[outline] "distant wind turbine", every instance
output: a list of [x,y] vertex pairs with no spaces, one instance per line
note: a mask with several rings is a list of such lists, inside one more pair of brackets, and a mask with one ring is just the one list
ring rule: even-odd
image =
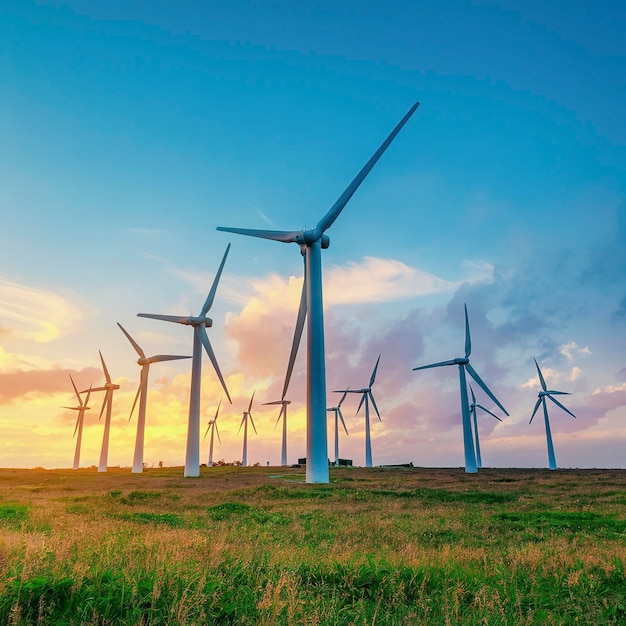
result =
[[286,383],[288,384],[305,320],[308,311],[307,344],[307,407],[306,482],[311,483],[329,483],[327,445],[325,360],[322,287],[321,250],[329,247],[330,239],[324,232],[330,228],[371,170],[419,105],[415,103],[320,221],[313,230],[281,231],[218,227],[217,230],[257,237],[281,242],[298,244],[304,257],[305,275],[292,352]]
[[143,473],[144,442],[146,415],[147,397],[149,370],[151,363],[192,358],[187,356],[155,355],[147,358],[143,350],[124,328],[120,323],[117,323],[119,327],[132,345],[139,357],[137,363],[142,367],[140,375],[140,380],[136,395],[130,412],[129,421],[131,418],[139,398],[139,407],[135,447],[133,460],[132,473]]
[[203,345],[211,361],[228,399],[232,403],[231,399],[205,328],[212,326],[212,320],[206,316],[212,306],[221,274],[230,248],[230,243],[227,248],[207,298],[198,316],[181,316],[139,313],[138,316],[192,326],[194,331],[191,382],[186,454],[184,477],[196,477],[200,475],[200,402],[201,380],[202,348]]
[[335,463],[336,467],[339,463],[339,447],[338,438],[339,434],[338,423],[340,419],[347,436],[348,434],[347,428],[341,411],[341,405],[345,399],[349,390],[345,390],[337,406],[327,408],[327,412],[334,412],[334,436],[335,434],[334,443]]
[[287,407],[291,402],[288,400],[283,399],[281,400],[264,403],[264,405],[282,405],[274,428],[275,428],[283,417],[282,434],[281,463],[282,466],[288,466],[287,459]]
[[242,456],[242,466],[247,468],[247,447],[248,425],[248,418],[251,423],[256,434],[258,434],[255,427],[251,412],[255,392],[253,392],[247,411],[244,411],[241,423],[238,432],[239,433],[243,425],[244,429],[243,447]]
[[203,439],[204,440],[209,432],[210,430],[210,440],[209,455],[208,460],[207,467],[213,467],[213,455],[214,439],[214,435],[217,434],[218,440],[220,444],[221,442],[219,431],[217,425],[217,421],[221,404],[221,399],[220,399],[214,418],[208,422],[208,426]]
[[464,442],[465,464],[465,472],[474,474],[477,470],[476,457],[472,435],[469,405],[467,390],[466,371],[501,410],[508,416],[508,413],[482,380],[469,362],[469,357],[471,353],[471,340],[467,309],[464,304],[465,316],[465,356],[456,358],[451,360],[413,368],[414,371],[443,366],[454,365],[458,365],[459,369],[460,389],[462,412],[463,438]]
[[[382,420],[372,392],[372,388],[375,380],[380,359],[379,355],[372,373],[370,379],[368,387],[353,390],[347,389],[344,393],[354,393],[361,394],[362,396],[356,412],[358,414],[363,404],[365,404],[365,467],[372,467],[371,437],[370,430],[370,425],[369,402],[371,401],[380,422]],[[340,391],[335,392],[340,394]]]
[[[106,406],[106,413],[101,451],[98,469],[98,472],[106,472],[108,467],[108,454],[110,430],[112,408],[113,392],[121,387],[113,383],[101,352],[100,350],[99,353],[105,378],[105,383],[102,387],[91,388],[92,392],[105,391],[104,398],[99,417],[101,419]],[[86,394],[87,389],[80,392]]]
[[72,407],[65,406],[61,408],[78,411],[78,414],[75,428],[73,436],[74,436],[78,433],[75,450],[73,469],[75,470],[79,469],[80,463],[80,454],[81,450],[84,415],[85,411],[90,409],[88,405],[91,392],[91,389],[88,390],[84,402],[81,397],[71,375],[69,376],[78,402],[78,406]]
[[481,405],[476,403],[476,399],[471,384],[469,385],[472,401],[469,407],[470,414],[473,418],[474,430],[475,443],[477,466],[478,468],[482,468],[482,461],[479,440],[477,417],[477,409],[481,409],[499,421],[503,421],[499,417]]
[[546,397],[574,418],[577,417],[552,396],[555,395],[571,395],[567,392],[557,391],[548,389],[544,378],[536,360],[534,358],[542,390],[538,392],[538,398],[529,422],[531,423],[540,405],[543,404],[543,408],[547,443],[549,463],[550,470],[556,470],[557,467],[549,422]]

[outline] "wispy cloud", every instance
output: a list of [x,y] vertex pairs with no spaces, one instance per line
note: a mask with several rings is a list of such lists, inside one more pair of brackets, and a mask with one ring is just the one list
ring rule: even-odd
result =
[[570,362],[574,361],[575,356],[581,356],[583,357],[592,355],[591,350],[586,346],[583,348],[579,348],[577,342],[572,341],[559,347],[559,352]]
[[25,286],[0,278],[0,324],[5,332],[19,338],[33,340],[37,342],[47,342],[52,341],[69,332],[86,317],[87,308],[83,305],[80,306],[51,291]]

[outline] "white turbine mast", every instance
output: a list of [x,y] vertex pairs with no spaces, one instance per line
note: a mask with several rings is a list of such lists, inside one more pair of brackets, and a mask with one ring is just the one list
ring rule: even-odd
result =
[[547,408],[546,397],[574,418],[577,417],[561,403],[554,398],[553,395],[571,395],[567,392],[548,390],[546,382],[535,358],[534,359],[542,389],[538,393],[538,399],[536,403],[532,414],[529,423],[531,423],[540,405],[543,405],[544,418],[548,451],[549,469],[556,470],[557,468]]
[[306,482],[311,483],[329,483],[327,444],[325,359],[323,314],[321,251],[329,247],[330,240],[325,231],[330,228],[371,170],[420,104],[415,103],[397,125],[325,215],[320,219],[315,228],[309,230],[287,231],[259,230],[218,226],[217,230],[268,239],[285,243],[297,243],[304,257],[305,269],[302,294],[290,360],[285,385],[287,387],[308,311],[307,342],[307,405]]
[[148,383],[149,371],[151,363],[192,358],[188,356],[156,355],[147,358],[144,351],[119,322],[117,324],[132,345],[139,357],[137,363],[141,366],[140,381],[134,400],[129,417],[129,422],[131,418],[138,400],[139,400],[139,405],[136,438],[135,445],[132,469],[132,473],[143,473],[144,446]]
[[219,430],[217,425],[217,421],[221,404],[221,398],[220,398],[214,418],[208,422],[207,429],[203,438],[203,442],[210,430],[210,440],[209,455],[208,460],[207,467],[213,467],[213,457],[214,439],[214,435],[217,434],[218,440],[221,445],[221,439],[219,434]]
[[139,313],[138,316],[191,326],[194,332],[190,397],[184,477],[198,477],[200,473],[200,403],[202,352],[203,345],[230,403],[232,403],[229,393],[207,334],[206,328],[212,326],[212,321],[207,315],[213,303],[216,291],[230,247],[229,243],[226,250],[208,296],[198,316],[181,316]]
[[471,341],[469,324],[467,310],[467,306],[464,304],[465,318],[465,356],[456,358],[451,360],[413,368],[413,371],[451,365],[458,365],[459,371],[464,449],[465,463],[465,470],[468,474],[477,472],[477,465],[471,425],[469,403],[467,392],[467,386],[466,371],[501,410],[508,416],[508,413],[492,392],[491,392],[471,365],[469,359],[471,352]]
[[73,436],[78,434],[75,449],[73,468],[75,470],[79,469],[80,463],[80,458],[82,439],[84,416],[85,411],[91,409],[88,405],[91,392],[91,389],[87,390],[84,402],[70,374],[70,379],[78,402],[78,406],[72,407],[65,406],[61,408],[77,411],[78,412],[77,419]]
[[248,429],[248,421],[249,419],[256,434],[258,434],[253,420],[251,410],[255,392],[253,392],[248,408],[248,409],[243,412],[243,415],[238,432],[239,433],[243,425],[244,431],[243,443],[242,458],[242,466],[247,468],[247,451]]

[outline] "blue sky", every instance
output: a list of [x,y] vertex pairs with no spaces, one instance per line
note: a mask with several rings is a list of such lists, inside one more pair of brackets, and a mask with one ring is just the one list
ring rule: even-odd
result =
[[[121,387],[115,398],[110,463],[130,464],[135,425],[126,421],[139,377],[131,348],[115,324],[119,320],[150,353],[190,354],[191,336],[185,329],[135,317],[137,312],[198,313],[227,244],[233,244],[213,310],[211,336],[234,402],[222,410],[223,448],[215,453],[229,460],[240,457],[239,420],[254,388],[259,402],[277,399],[282,385],[301,284],[302,262],[297,248],[216,232],[215,226],[295,229],[315,225],[414,101],[422,104],[331,228],[331,246],[324,254],[328,388],[365,385],[378,355],[382,354],[375,393],[383,419],[372,431],[374,462],[453,466],[463,463],[457,376],[452,369],[412,373],[411,367],[462,355],[464,301],[468,305],[473,342],[472,362],[512,415],[502,423],[481,422],[485,465],[543,467],[548,463],[542,421],[527,426],[538,387],[532,358],[537,357],[550,386],[573,393],[565,403],[578,417],[551,410],[557,462],[566,466],[623,467],[626,444],[626,232],[625,11],[618,2],[569,2],[550,7],[538,2],[347,3],[165,2],[7,2],[0,8],[0,133],[2,138],[0,204],[0,466],[69,466],[73,452],[73,415],[59,407],[72,401],[69,371],[85,385],[100,383],[98,348]],[[190,372],[185,361],[161,364],[151,372],[146,460],[182,464]],[[304,454],[304,359],[299,359],[291,390],[290,461]],[[273,413],[258,405],[259,439],[249,442],[249,460],[278,462],[280,449]],[[341,453],[363,463],[363,423],[346,400],[349,434]],[[221,395],[207,360],[203,385],[203,419],[210,420]],[[92,415],[86,423],[84,463],[96,463],[103,427]]]

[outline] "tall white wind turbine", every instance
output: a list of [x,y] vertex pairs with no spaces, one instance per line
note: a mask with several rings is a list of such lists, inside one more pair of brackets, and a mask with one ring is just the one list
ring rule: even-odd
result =
[[465,316],[465,356],[456,358],[451,360],[413,368],[414,371],[443,366],[454,365],[458,365],[459,371],[463,434],[465,461],[465,470],[468,474],[477,472],[476,456],[472,436],[472,432],[467,388],[466,371],[501,410],[508,416],[508,413],[482,380],[478,374],[471,365],[469,361],[469,357],[471,353],[471,340],[467,309],[464,304]]
[[557,468],[550,426],[546,401],[546,397],[574,418],[577,417],[563,405],[552,396],[555,395],[571,395],[567,392],[564,392],[552,390],[548,390],[545,380],[535,358],[535,362],[539,378],[542,389],[538,393],[538,399],[536,403],[532,414],[529,423],[531,423],[541,403],[543,408],[547,442],[549,465],[549,470],[556,470]]
[[[373,167],[420,104],[415,103],[394,129],[329,210],[316,225],[315,229],[295,231],[277,231],[219,227],[218,230],[262,238],[281,242],[298,244],[304,257],[305,271],[303,290],[292,349],[292,356],[289,367],[293,367],[305,319],[308,311],[307,342],[307,407],[306,482],[311,483],[329,483],[327,446],[325,361],[321,258],[321,250],[329,247],[330,240],[325,231],[330,228]],[[292,372],[288,371],[287,380]]]
[[242,466],[247,468],[247,448],[248,426],[248,419],[249,419],[256,434],[258,434],[256,430],[252,416],[251,410],[255,392],[253,392],[249,405],[247,410],[243,412],[243,416],[238,432],[239,433],[243,425],[244,430],[243,446],[242,455]]
[[91,389],[88,390],[84,402],[70,374],[70,377],[74,391],[78,401],[78,406],[72,407],[65,406],[61,408],[78,411],[78,414],[73,437],[78,433],[75,450],[73,469],[75,470],[79,469],[80,463],[80,454],[81,450],[84,415],[85,411],[89,409],[88,403],[90,397]]
[[212,326],[212,321],[207,315],[213,303],[217,288],[230,247],[229,243],[207,298],[198,316],[181,316],[139,313],[138,316],[191,326],[194,331],[191,382],[186,454],[184,477],[196,477],[200,475],[200,402],[202,351],[203,346],[211,361],[228,399],[232,403],[231,399],[205,328]]
[[477,409],[481,409],[499,421],[503,421],[499,417],[483,406],[476,403],[476,398],[470,383],[469,387],[472,399],[472,401],[469,407],[470,414],[473,418],[475,445],[477,467],[482,469],[482,462],[479,439],[477,416]]
[[341,410],[341,405],[345,399],[349,390],[345,390],[337,406],[327,408],[327,412],[334,412],[334,445],[335,465],[339,465],[339,433],[338,424],[340,419],[347,436],[348,432]]
[[[113,392],[121,387],[112,382],[109,372],[100,350],[99,353],[105,378],[105,383],[102,387],[91,388],[92,392],[105,391],[104,398],[99,417],[101,419],[106,406],[106,412],[101,452],[99,461],[98,472],[106,472],[108,467],[108,455],[110,431],[112,407]],[[88,390],[84,390],[80,393],[86,393]]]
[[370,428],[369,402],[371,401],[380,422],[381,417],[372,392],[372,388],[375,380],[380,359],[380,354],[371,375],[368,387],[353,390],[347,389],[344,393],[357,393],[363,395],[357,409],[357,415],[361,407],[365,403],[365,467],[372,467],[371,437]]
[[207,467],[213,467],[213,455],[214,439],[214,435],[217,434],[218,440],[220,444],[221,442],[219,431],[217,425],[217,421],[221,404],[221,399],[220,399],[214,418],[208,422],[207,429],[203,438],[204,441],[210,430],[210,440],[209,455],[208,460]]
[[282,417],[283,418],[282,433],[281,462],[281,466],[287,466],[287,406],[292,402],[288,400],[283,399],[281,400],[264,403],[264,405],[282,405],[274,428],[276,428]]
[[148,384],[149,370],[151,363],[192,358],[188,356],[156,355],[147,358],[144,351],[124,328],[120,323],[117,324],[132,345],[139,357],[137,363],[142,367],[140,375],[140,380],[137,392],[130,412],[129,421],[131,418],[139,398],[139,407],[135,447],[133,460],[132,473],[143,473],[144,442]]

